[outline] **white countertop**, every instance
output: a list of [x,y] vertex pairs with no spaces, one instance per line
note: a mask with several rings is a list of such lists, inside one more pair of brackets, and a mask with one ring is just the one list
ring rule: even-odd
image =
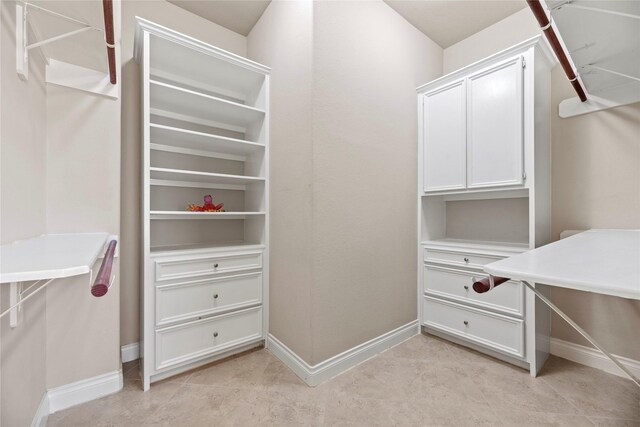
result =
[[69,277],[88,273],[99,256],[103,255],[109,234],[105,233],[75,233],[73,234],[49,234],[0,246],[0,283],[27,281]]
[[640,230],[589,230],[529,251],[486,265],[484,270],[492,275],[559,287],[640,300]]

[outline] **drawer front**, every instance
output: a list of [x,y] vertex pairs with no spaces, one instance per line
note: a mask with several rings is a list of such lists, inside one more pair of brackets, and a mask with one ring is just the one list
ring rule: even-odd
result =
[[225,277],[163,285],[156,286],[156,326],[162,326],[172,322],[187,320],[200,316],[208,315],[240,308],[261,303],[262,296],[262,273],[249,273]]
[[212,355],[255,340],[262,338],[262,309],[257,307],[175,326],[156,330],[156,370],[164,369]]
[[262,267],[262,253],[240,253],[238,254],[221,254],[192,257],[184,256],[162,258],[155,260],[155,278],[157,282],[181,278],[195,277],[219,273],[226,273],[258,268]]
[[423,324],[427,326],[493,349],[520,358],[524,357],[524,320],[517,319],[484,311],[463,305],[425,296],[423,300]]
[[424,262],[448,264],[455,266],[460,266],[476,268],[481,268],[485,265],[502,259],[503,257],[486,255],[481,255],[463,252],[439,250],[426,248],[424,251]]
[[423,286],[424,292],[454,299],[465,303],[469,303],[520,316],[524,316],[524,287],[520,282],[510,281],[502,284],[491,291],[481,294],[476,293],[472,287],[474,280],[483,278],[487,275],[427,265],[424,267]]

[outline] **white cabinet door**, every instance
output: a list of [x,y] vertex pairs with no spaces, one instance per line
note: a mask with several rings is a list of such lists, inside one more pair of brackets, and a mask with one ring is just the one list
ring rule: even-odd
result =
[[523,184],[523,66],[522,57],[518,56],[470,76],[467,82],[468,123],[467,134],[467,184],[468,188],[492,187]]
[[423,126],[424,134],[423,167],[424,191],[429,192],[462,189],[466,187],[466,103],[465,82],[462,80],[427,93],[423,96],[424,102]]

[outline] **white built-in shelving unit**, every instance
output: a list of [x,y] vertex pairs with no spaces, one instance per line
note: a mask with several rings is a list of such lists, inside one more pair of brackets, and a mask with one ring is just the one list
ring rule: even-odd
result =
[[550,69],[556,61],[542,37],[535,37],[418,88],[419,134],[418,173],[418,310],[422,329],[526,368],[535,376],[548,356],[550,316],[547,310],[521,283],[510,281],[486,294],[476,294],[472,288],[473,282],[487,276],[483,268],[487,264],[547,243],[550,239]]
[[[136,18],[135,58],[141,67],[142,97],[142,251],[142,376],[145,390],[153,382],[264,343],[267,331],[269,190],[268,155],[269,149],[268,114],[269,68],[143,19]],[[215,204],[224,203],[224,212],[189,212],[186,208],[189,203],[202,204],[206,194],[211,194]]]

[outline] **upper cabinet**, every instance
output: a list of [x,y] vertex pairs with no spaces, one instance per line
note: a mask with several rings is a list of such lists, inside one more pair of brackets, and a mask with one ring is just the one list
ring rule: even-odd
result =
[[534,159],[526,160],[534,155],[535,131],[533,124],[536,99],[536,92],[548,87],[548,71],[554,60],[542,39],[536,37],[418,88],[419,102],[420,135],[422,190],[424,194],[435,194],[508,189],[527,187],[527,167]]
[[467,188],[475,188],[517,185],[523,182],[523,62],[522,55],[467,77]]
[[424,191],[439,191],[464,189],[466,184],[466,164],[465,160],[466,142],[466,100],[465,81],[461,80],[424,94],[424,152]]

